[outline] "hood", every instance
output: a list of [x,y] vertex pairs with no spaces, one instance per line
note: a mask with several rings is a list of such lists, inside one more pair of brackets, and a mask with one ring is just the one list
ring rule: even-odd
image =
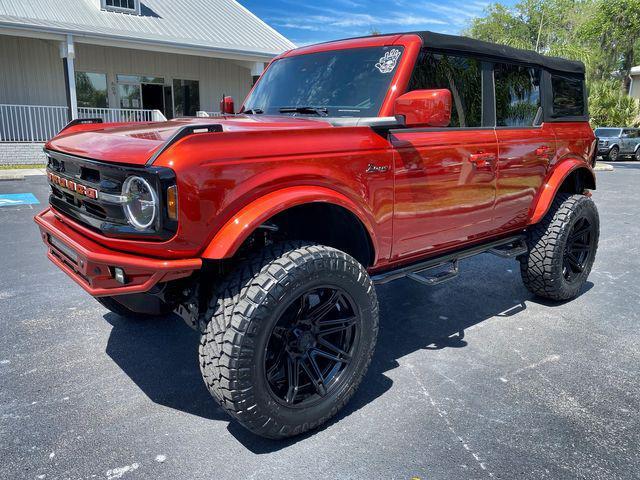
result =
[[111,124],[93,124],[90,130],[74,130],[73,126],[68,132],[63,132],[48,142],[45,148],[72,155],[105,162],[139,165],[143,165],[184,126],[222,125],[223,132],[261,131],[332,128],[331,124],[324,121],[320,118],[306,118],[281,116],[239,115],[237,116],[179,119],[166,122],[152,123],[135,123],[115,125]]

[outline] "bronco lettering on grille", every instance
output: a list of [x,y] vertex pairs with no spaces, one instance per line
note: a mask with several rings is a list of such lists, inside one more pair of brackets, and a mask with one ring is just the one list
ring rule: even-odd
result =
[[74,192],[92,199],[98,199],[98,190],[93,188],[87,187],[73,180],[48,172],[47,174],[48,178],[51,183],[63,188]]

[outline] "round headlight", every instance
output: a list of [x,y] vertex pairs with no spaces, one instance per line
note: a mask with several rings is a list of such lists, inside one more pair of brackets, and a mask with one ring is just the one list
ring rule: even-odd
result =
[[123,196],[127,197],[127,201],[124,205],[125,213],[129,222],[137,229],[143,230],[151,227],[156,219],[159,208],[158,196],[153,188],[148,181],[141,177],[133,176],[127,178],[124,183],[122,192]]

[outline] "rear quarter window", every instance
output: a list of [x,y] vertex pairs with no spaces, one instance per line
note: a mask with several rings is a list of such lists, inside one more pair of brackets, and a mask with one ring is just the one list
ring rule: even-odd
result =
[[553,107],[553,117],[557,118],[568,117],[584,117],[586,113],[585,102],[585,91],[584,80],[579,77],[564,76],[553,74],[551,76]]

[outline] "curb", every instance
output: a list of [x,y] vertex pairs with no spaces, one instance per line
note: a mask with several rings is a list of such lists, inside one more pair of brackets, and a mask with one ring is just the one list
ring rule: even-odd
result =
[[33,176],[46,175],[45,168],[41,169],[14,169],[0,170],[0,181],[23,180],[28,176]]
[[594,171],[598,172],[605,171],[614,171],[614,167],[612,165],[601,163],[597,163],[595,167],[594,166]]

